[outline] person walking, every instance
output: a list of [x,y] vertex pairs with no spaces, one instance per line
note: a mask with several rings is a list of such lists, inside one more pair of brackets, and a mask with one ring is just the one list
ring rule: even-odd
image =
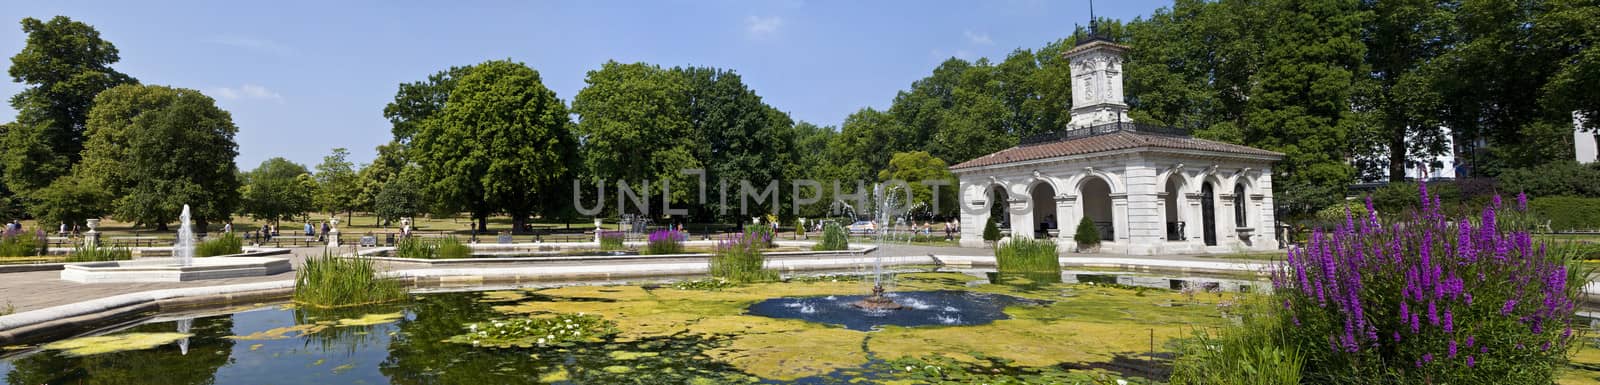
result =
[[222,230],[222,232],[226,234],[232,232],[232,227],[231,222],[226,222]]
[[325,241],[330,232],[331,228],[329,222],[323,220],[321,228],[321,234],[319,237],[319,241]]
[[65,222],[62,222],[59,227],[58,234],[58,236],[63,236],[63,237],[67,235],[67,226]]
[[312,225],[308,221],[304,223],[303,231],[305,236],[314,236],[314,230]]

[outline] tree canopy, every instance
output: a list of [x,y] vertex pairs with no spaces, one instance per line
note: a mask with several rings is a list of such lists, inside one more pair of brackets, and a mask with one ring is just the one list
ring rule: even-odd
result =
[[257,219],[273,222],[288,220],[303,216],[314,208],[314,197],[317,186],[309,171],[304,166],[280,157],[275,157],[262,162],[256,169],[243,174],[242,201],[241,212]]

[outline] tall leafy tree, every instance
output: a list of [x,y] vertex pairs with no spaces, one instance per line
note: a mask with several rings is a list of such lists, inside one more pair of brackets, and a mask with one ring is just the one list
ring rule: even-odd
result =
[[[912,201],[905,204],[908,209],[914,209],[913,214],[928,214],[942,216],[955,214],[959,199],[955,194],[957,181],[949,170],[947,163],[925,152],[900,152],[893,155],[887,167],[878,173],[877,178],[879,182],[887,182],[893,180],[905,181],[912,194]],[[939,202],[935,204],[933,197],[935,186],[939,183],[933,181],[942,181],[943,185],[938,187]]]
[[322,162],[315,166],[315,172],[314,176],[318,186],[315,197],[316,206],[322,210],[330,213],[345,212],[347,216],[347,224],[353,217],[353,211],[358,205],[360,197],[361,185],[354,164],[348,160],[349,154],[348,150],[344,148],[334,148],[330,155],[325,156]]
[[[765,104],[755,92],[747,87],[735,72],[714,68],[691,67],[672,70],[687,83],[687,116],[694,130],[706,140],[696,150],[696,158],[709,167],[707,180],[724,180],[730,183],[728,205],[738,207],[737,190],[739,181],[749,181],[754,187],[767,186],[770,182],[785,180],[785,172],[793,161],[792,130],[793,122],[788,115]],[[770,200],[750,208],[751,215],[778,209],[770,207]],[[720,199],[703,207],[709,211],[720,212]],[[737,215],[737,209],[729,209],[728,213]],[[780,182],[780,191],[787,190]]]
[[1350,133],[1355,122],[1350,115],[1351,98],[1358,74],[1362,73],[1364,49],[1359,38],[1360,26],[1368,13],[1360,11],[1356,1],[1271,0],[1266,3],[1270,14],[1266,46],[1261,67],[1253,78],[1255,86],[1249,99],[1248,126],[1245,131],[1246,143],[1285,153],[1287,158],[1274,169],[1284,182],[1308,182],[1315,185],[1336,186],[1352,182],[1355,170],[1346,161],[1353,149],[1350,145]]
[[565,104],[543,85],[539,73],[523,64],[503,59],[477,64],[458,80],[444,108],[425,120],[411,143],[411,156],[420,166],[428,191],[446,205],[472,213],[480,229],[486,227],[488,215],[503,211],[513,218],[515,228],[521,229],[531,215],[542,206],[542,196],[554,192],[553,186],[569,175],[570,152],[562,150],[576,145]]
[[190,205],[197,225],[203,230],[210,222],[227,219],[239,204],[240,187],[234,159],[237,155],[236,129],[229,113],[217,107],[214,100],[194,90],[161,86],[123,85],[106,91],[96,98],[89,125],[89,143],[80,172],[93,185],[102,187],[114,200],[110,202],[110,212],[118,219],[143,225],[153,225],[162,231],[177,217],[183,205]]
[[97,94],[120,84],[136,83],[135,79],[112,69],[111,65],[119,60],[118,50],[111,42],[102,39],[93,27],[63,16],[58,16],[47,21],[25,17],[20,23],[27,38],[23,50],[11,58],[12,64],[8,72],[14,81],[30,86],[10,99],[10,105],[17,110],[17,121],[0,132],[0,163],[5,171],[4,182],[11,191],[26,195],[47,186],[57,178],[67,174],[80,158],[80,152],[83,148],[89,111]]
[[[663,183],[672,182],[671,201],[682,208],[697,200],[699,178],[681,173],[682,169],[703,169],[707,166],[699,157],[706,139],[690,119],[689,85],[685,77],[666,69],[643,63],[623,64],[611,61],[588,73],[585,80],[587,85],[573,101],[573,110],[579,117],[576,132],[583,140],[582,158],[593,182],[607,182],[609,191],[615,192],[616,182],[625,181],[636,191],[640,191],[640,182],[650,181],[649,189],[640,193],[648,193],[659,205]],[[613,204],[607,204],[608,209],[619,209]],[[717,187],[712,185],[707,190],[715,191]]]
[[1373,84],[1366,97],[1357,99],[1362,108],[1377,114],[1374,138],[1383,141],[1378,145],[1387,158],[1386,171],[1389,180],[1405,180],[1407,161],[1416,156],[1433,156],[1445,154],[1453,150],[1446,147],[1441,123],[1432,113],[1437,107],[1437,97],[1432,91],[1422,64],[1432,60],[1448,48],[1448,36],[1451,25],[1450,1],[1426,0],[1363,0],[1361,7],[1372,15],[1372,20],[1364,25],[1361,38],[1367,48],[1365,61],[1371,69],[1366,74]]
[[303,216],[314,208],[315,180],[310,178],[311,174],[304,166],[280,157],[275,157],[262,162],[256,169],[243,174],[241,212],[259,220],[274,222],[289,220]]
[[426,80],[400,84],[394,100],[385,106],[383,115],[391,121],[394,144],[390,145],[402,147],[409,143],[420,129],[423,121],[444,109],[450,95],[458,80],[471,70],[471,66],[453,67],[429,76]]

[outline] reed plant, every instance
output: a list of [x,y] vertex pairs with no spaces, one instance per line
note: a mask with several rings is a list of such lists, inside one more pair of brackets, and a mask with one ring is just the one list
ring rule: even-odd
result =
[[224,233],[219,236],[200,243],[195,247],[195,257],[208,257],[237,254],[243,253],[243,240],[239,237],[232,233]]
[[617,251],[624,250],[626,247],[624,243],[625,233],[621,231],[601,231],[599,235],[599,243],[601,251]]
[[681,254],[684,250],[684,243],[687,239],[687,234],[674,230],[664,229],[652,232],[647,239],[645,254],[661,255],[664,254]]
[[325,308],[345,307],[396,301],[407,298],[408,293],[399,281],[383,278],[371,260],[359,257],[347,258],[335,256],[331,251],[322,255],[308,258],[298,274],[292,298],[294,302],[304,305]]
[[471,257],[472,248],[455,237],[451,236],[438,240],[434,248],[435,252],[435,257],[439,259],[459,259]]
[[400,258],[423,259],[435,259],[436,255],[433,248],[429,243],[418,237],[402,237],[397,243],[392,255]]
[[837,223],[830,222],[825,225],[823,231],[822,240],[813,247],[813,250],[820,251],[829,251],[844,250],[848,249],[848,233],[843,227]]
[[779,275],[777,271],[765,268],[763,250],[770,241],[770,231],[765,235],[749,232],[737,234],[718,242],[715,253],[710,260],[710,272],[713,278],[719,278],[738,283],[778,281]]
[[97,246],[81,246],[75,247],[73,252],[64,259],[64,262],[94,262],[115,261],[132,260],[132,254],[130,249],[123,247],[104,247],[96,245]]
[[996,249],[995,254],[997,265],[997,270],[1001,273],[1054,273],[1059,275],[1061,271],[1055,242],[1051,240],[1046,240],[1022,238],[1014,238]]

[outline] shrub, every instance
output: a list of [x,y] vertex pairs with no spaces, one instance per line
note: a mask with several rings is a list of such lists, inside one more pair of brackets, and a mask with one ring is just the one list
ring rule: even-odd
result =
[[39,245],[47,243],[41,242],[38,236],[27,234],[21,231],[7,231],[0,234],[0,257],[18,257],[27,256],[44,255],[46,250]]
[[243,252],[243,242],[241,238],[232,233],[225,233],[220,236],[202,242],[195,246],[195,257],[209,257],[225,255],[239,254]]
[[[1529,204],[1532,210],[1538,217],[1548,220],[1552,230],[1559,231],[1600,229],[1600,198],[1558,197],[1544,197],[1531,200]],[[1538,224],[1544,224],[1541,220]]]
[[1447,221],[1435,199],[1422,187],[1419,201],[1423,205],[1403,222],[1385,226],[1374,216],[1346,219],[1335,231],[1315,231],[1307,247],[1291,249],[1284,264],[1274,274],[1274,303],[1281,305],[1277,328],[1289,330],[1281,347],[1305,355],[1304,377],[1311,383],[1353,383],[1550,384],[1574,340],[1571,325],[1585,275],[1567,268],[1570,255],[1546,252],[1544,245],[1535,245],[1526,231],[1506,224],[1527,224],[1521,198],[1513,211],[1496,202],[1483,210],[1480,217]]
[[438,240],[435,246],[435,257],[441,259],[459,259],[471,257],[471,248],[454,236],[451,236]]
[[758,233],[744,232],[718,242],[715,254],[711,257],[709,269],[712,277],[724,279],[739,283],[774,281],[778,279],[778,273],[774,270],[765,269],[762,250],[770,243],[770,239]]
[[822,237],[821,241],[813,247],[813,250],[820,251],[848,250],[848,233],[841,224],[831,222],[824,225]]
[[1078,224],[1073,238],[1079,245],[1088,246],[1098,246],[1101,242],[1101,238],[1098,229],[1089,217],[1085,216]]
[[687,239],[687,234],[679,231],[664,229],[652,232],[648,237],[645,252],[647,254],[679,254],[683,252],[684,248],[684,243]]
[[1347,216],[1360,217],[1365,217],[1369,216],[1367,209],[1365,204],[1359,201],[1351,200],[1347,200],[1318,211],[1315,215],[1316,219],[1321,222],[1330,224],[1343,222]]
[[97,245],[92,247],[79,246],[75,247],[74,251],[65,258],[64,262],[94,262],[113,261],[132,260],[131,250],[123,247],[102,247]]
[[1055,242],[1051,240],[1020,238],[1014,238],[1013,240],[999,247],[995,251],[997,270],[1001,273],[1057,273],[1061,271]]
[[1564,196],[1574,196],[1600,198],[1600,165],[1582,165],[1573,160],[1562,160],[1530,168],[1504,170],[1499,177],[1499,182],[1504,191],[1520,192],[1541,197]]
[[997,221],[992,215],[986,222],[983,232],[983,239],[987,242],[994,243],[1003,237],[998,227]]
[[344,307],[395,301],[406,298],[408,294],[398,281],[382,278],[371,260],[364,258],[340,258],[326,251],[322,256],[308,258],[301,268],[297,277],[292,297],[294,302],[305,305],[326,308]]
[[625,233],[621,231],[601,231],[599,235],[599,243],[601,251],[616,251],[625,249],[624,239]]
[[765,239],[765,243],[761,247],[768,248],[773,247],[775,239],[773,230],[770,225],[756,224],[745,225],[744,232],[747,234],[754,234],[759,239]]

